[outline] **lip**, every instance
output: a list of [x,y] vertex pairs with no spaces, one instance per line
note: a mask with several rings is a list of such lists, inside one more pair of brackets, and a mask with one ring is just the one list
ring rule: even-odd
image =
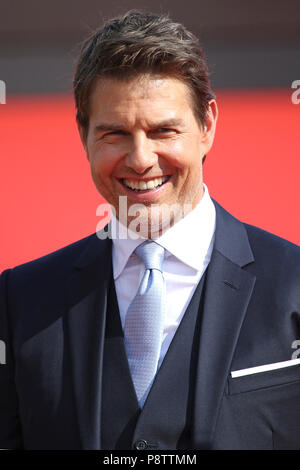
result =
[[[159,196],[165,191],[167,185],[170,181],[172,177],[172,175],[162,175],[164,176],[168,176],[169,177],[167,181],[160,186],[156,188],[149,190],[142,191],[136,192],[136,191],[129,188],[124,184],[123,184],[122,180],[127,178],[119,178],[117,179],[118,183],[122,186],[123,189],[130,198],[140,202],[141,201],[147,201],[156,199]],[[144,178],[131,178],[131,177],[127,179],[130,179],[136,181],[148,181],[154,179],[154,177]]]

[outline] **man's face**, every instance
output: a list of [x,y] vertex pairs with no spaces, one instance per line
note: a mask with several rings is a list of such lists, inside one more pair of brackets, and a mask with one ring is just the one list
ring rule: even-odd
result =
[[[175,204],[178,212],[188,205],[193,209],[203,196],[202,171],[202,158],[209,150],[213,141],[217,112],[216,104],[213,100],[209,106],[206,123],[206,128],[202,129],[193,112],[189,90],[183,82],[173,78],[161,78],[149,75],[126,81],[111,79],[99,79],[92,90],[90,101],[89,132],[85,141],[80,127],[80,133],[91,167],[92,177],[99,192],[115,208],[117,217],[123,219],[119,213],[119,196],[126,196],[128,211],[135,204],[143,204],[138,218],[145,223],[149,230],[159,226],[160,234],[164,228],[164,209]],[[128,217],[129,224],[132,217]]]

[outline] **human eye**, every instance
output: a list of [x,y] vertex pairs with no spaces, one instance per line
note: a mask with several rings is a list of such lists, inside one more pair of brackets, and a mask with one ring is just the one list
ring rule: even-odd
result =
[[151,135],[152,134],[155,136],[167,136],[176,134],[176,130],[172,128],[166,127],[159,127],[161,128],[157,128],[151,131]]
[[117,142],[125,136],[126,136],[126,132],[125,131],[116,129],[117,130],[109,130],[102,134],[102,135],[100,138],[100,140],[104,142],[111,143]]
[[121,135],[125,135],[125,132],[120,130],[113,130],[108,132],[103,136],[108,136]]
[[164,128],[159,128],[158,131],[159,132],[165,133],[170,132],[175,132],[175,130],[171,128],[167,128],[163,127]]

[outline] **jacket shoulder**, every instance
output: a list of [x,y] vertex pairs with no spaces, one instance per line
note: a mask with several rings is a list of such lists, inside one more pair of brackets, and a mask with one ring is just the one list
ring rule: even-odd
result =
[[295,256],[299,261],[300,253],[300,247],[297,245],[285,239],[274,234],[252,225],[244,223],[248,236],[251,246],[255,251],[260,252],[264,252],[267,254],[273,254],[279,257],[284,256]]
[[20,281],[22,285],[29,285],[33,281],[38,282],[39,279],[52,279],[52,281],[64,278],[71,272],[72,268],[76,262],[83,254],[87,253],[89,256],[97,254],[99,247],[99,253],[101,252],[100,247],[103,241],[98,238],[96,232],[84,238],[59,249],[44,256],[17,266],[11,269],[8,269],[3,272],[1,277],[9,276],[13,281],[19,283]]
[[52,263],[54,265],[57,263],[62,264],[60,263],[64,262],[64,264],[72,263],[76,258],[88,244],[88,243],[92,241],[96,234],[92,234],[85,237],[68,245],[58,249],[52,252],[31,261],[24,263],[13,268],[13,270],[22,272],[21,271],[41,268],[45,266],[49,267]]
[[11,312],[23,312],[27,319],[29,315],[39,315],[38,311],[59,311],[65,303],[65,298],[67,286],[69,281],[76,272],[79,262],[91,265],[91,270],[95,266],[100,269],[105,257],[109,256],[108,246],[104,240],[100,240],[95,233],[49,254],[34,260],[4,271],[0,277],[0,297],[6,298]]
[[[257,280],[262,282],[264,286],[272,286],[273,292],[281,296],[285,293],[285,297],[290,302],[294,302],[296,298],[298,307],[300,299],[299,295],[300,289],[300,247],[293,243],[280,237],[256,227],[244,223],[249,239],[255,262],[247,268],[257,276]],[[265,289],[264,296],[269,291]]]

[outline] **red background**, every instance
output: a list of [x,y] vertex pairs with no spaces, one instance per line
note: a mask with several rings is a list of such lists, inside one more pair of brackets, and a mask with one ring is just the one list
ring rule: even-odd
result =
[[[31,260],[95,232],[99,219],[96,215],[96,207],[103,200],[92,184],[88,165],[77,133],[73,100],[70,96],[51,95],[35,97],[8,97],[6,105],[0,105],[0,134],[1,162],[0,185],[2,195],[0,201],[1,224],[0,239],[1,252],[0,261],[0,270]],[[299,194],[299,129],[300,105],[291,104],[292,90],[217,92],[220,115],[214,147],[207,157],[204,167],[204,178],[212,196],[231,213],[242,220],[270,231],[300,245]]]

